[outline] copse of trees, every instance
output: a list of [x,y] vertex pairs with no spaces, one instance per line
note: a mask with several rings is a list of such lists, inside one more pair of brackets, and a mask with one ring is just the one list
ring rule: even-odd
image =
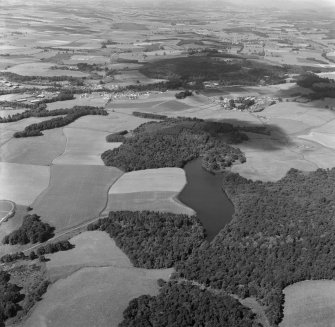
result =
[[313,91],[313,93],[306,96],[314,100],[317,99],[325,98],[326,97],[335,98],[335,81],[327,78],[324,78],[312,73],[308,73],[300,76],[297,81],[296,84],[302,87],[307,88]]
[[184,99],[189,96],[191,96],[194,94],[191,91],[187,90],[186,90],[175,94],[176,99]]
[[2,242],[5,244],[12,244],[10,245],[20,244],[22,245],[30,243],[44,242],[54,236],[54,228],[47,223],[41,222],[40,216],[34,214],[32,215],[28,215],[24,217],[22,225],[16,230],[5,236]]
[[108,218],[98,220],[98,221],[89,225],[87,230],[98,230],[105,231],[114,239],[116,243],[127,255],[135,267],[139,267],[151,269],[166,268],[174,266],[176,262],[186,259],[194,250],[202,244],[205,239],[205,233],[204,229],[196,217],[180,214],[164,213],[149,211],[118,211],[114,212],[110,212]]
[[335,169],[327,170],[319,169],[308,174],[291,168],[286,177],[277,182],[264,182],[247,180],[237,174],[223,173],[223,185],[229,197],[233,201],[235,208],[235,215],[231,223],[224,228],[208,246],[195,249],[188,260],[178,262],[176,266],[177,276],[191,280],[195,280],[205,285],[244,297],[255,296],[267,309],[266,313],[272,325],[277,325],[283,317],[283,306],[284,300],[283,289],[289,285],[304,280],[335,279],[335,258],[333,254],[335,226],[334,220],[335,212],[335,193],[334,189]]
[[106,136],[106,141],[109,142],[123,142],[125,139],[125,135],[129,133],[128,132],[127,130],[124,130],[119,132],[110,134]]
[[[41,116],[45,115],[47,116],[52,115],[57,113],[57,115],[67,113],[65,117],[59,117],[33,124],[29,125],[22,131],[14,133],[14,137],[18,138],[22,137],[37,136],[43,135],[41,131],[49,129],[57,128],[65,126],[73,122],[77,119],[83,116],[90,115],[108,115],[107,111],[103,109],[98,108],[89,106],[76,106],[71,109],[60,109],[54,110],[49,112],[47,111],[41,114]],[[52,112],[57,111],[54,113]]]
[[[246,135],[230,124],[224,123],[205,122],[200,120],[184,119],[166,119],[160,122],[150,122],[142,125],[134,130],[134,135],[124,139],[124,143],[118,148],[104,152],[101,157],[106,166],[114,166],[127,171],[139,170],[152,168],[173,167],[182,167],[188,162],[200,156],[203,156],[203,167],[211,171],[220,171],[230,166],[236,161],[245,162],[245,157],[240,150],[227,144],[228,142],[237,143],[247,139]],[[220,154],[220,156],[214,156],[214,154]]]
[[157,296],[143,295],[130,301],[129,305],[123,314],[124,320],[120,323],[119,327],[143,327],[152,326],[156,327],[160,326],[171,327],[207,326],[238,327],[256,327],[255,316],[250,309],[245,307],[235,299],[230,296],[221,294],[214,294],[207,290],[202,289],[189,283],[168,282],[162,286]]

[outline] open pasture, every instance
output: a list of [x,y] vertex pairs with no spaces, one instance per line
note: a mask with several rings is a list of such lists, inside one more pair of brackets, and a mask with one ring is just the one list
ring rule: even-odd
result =
[[126,114],[122,113],[109,111],[109,115],[105,116],[85,116],[78,119],[74,122],[67,126],[70,128],[77,128],[94,130],[107,132],[112,133],[119,132],[123,130],[132,130],[144,123],[150,121],[150,119],[147,119],[136,117],[130,114]]
[[92,232],[86,232],[74,237],[70,241],[76,247],[68,251],[55,253],[48,256],[47,268],[52,280],[56,282],[48,288],[47,292],[36,306],[31,315],[22,326],[27,327],[44,327],[46,323],[51,326],[59,327],[68,326],[88,327],[95,326],[103,327],[108,326],[117,327],[122,319],[122,314],[131,299],[146,294],[158,294],[157,279],[162,278],[167,281],[174,269],[150,270],[134,268],[125,254],[116,246],[114,241],[107,233],[99,231]]
[[6,70],[6,71],[26,76],[65,76],[80,77],[84,77],[88,76],[87,74],[77,71],[65,70],[57,69],[51,70],[50,67],[55,65],[54,64],[48,63],[37,62],[35,63],[29,63],[21,64],[13,66]]
[[50,165],[55,158],[62,154],[65,148],[66,139],[61,128],[49,130],[44,131],[42,136],[27,138],[13,138],[11,139],[0,147],[0,161],[23,164],[40,165]]
[[0,199],[7,199],[21,205],[30,205],[42,191],[48,187],[50,172],[50,168],[45,166],[30,165],[11,163],[0,162]]
[[63,131],[67,140],[65,150],[61,155],[53,160],[53,164],[92,165],[104,165],[100,155],[107,150],[120,146],[123,143],[106,143],[106,136],[110,133],[106,132],[102,132],[95,130],[84,129],[76,128],[64,128]]
[[72,266],[77,269],[86,266],[98,266],[115,265],[119,267],[132,267],[131,263],[127,256],[116,246],[115,242],[106,232],[100,231],[86,231],[70,239],[70,243],[76,246],[68,251],[51,254],[47,256],[50,260],[47,264],[47,268],[50,274],[53,279],[59,277],[63,267]]
[[173,269],[155,270],[150,270],[128,267],[122,267],[112,266],[114,267],[84,268],[74,273],[65,279],[61,279],[49,287],[47,293],[43,296],[43,300],[39,302],[31,315],[23,325],[25,327],[45,327],[46,322],[49,326],[58,327],[71,326],[76,327],[90,327],[94,326],[105,327],[117,327],[122,320],[122,313],[127,307],[130,300],[144,294],[156,295],[158,292],[157,279],[161,278],[168,279]]
[[335,304],[335,281],[327,280],[318,280],[312,281],[302,281],[289,286],[284,289],[285,298],[284,313],[284,318],[279,327],[307,327],[334,326],[335,316],[335,312],[334,308]]
[[311,171],[319,168],[316,164],[311,161],[305,159],[303,153],[305,149],[293,143],[289,145],[278,141],[265,136],[263,137],[256,135],[249,134],[249,140],[237,146],[245,153],[247,159],[246,163],[233,165],[231,171],[239,174],[246,178],[249,178],[253,180],[276,181],[285,176],[287,171],[291,168],[294,168],[305,171]]
[[112,167],[79,165],[53,165],[51,168],[51,175],[49,187],[37,198],[33,205],[34,210],[33,212],[43,217],[43,220],[56,227],[58,231],[75,226],[87,220],[98,216],[105,207],[107,202],[107,195],[109,187],[123,174],[120,170]]
[[174,198],[178,195],[186,184],[186,178],[184,170],[179,168],[161,168],[159,169],[150,169],[126,173],[109,189],[108,202],[105,212],[121,210],[150,210],[166,212],[192,214],[195,212]]
[[156,191],[175,192],[180,192],[186,183],[186,178],[184,170],[180,168],[160,168],[156,169],[149,169],[137,171],[130,172],[125,174],[113,185],[109,191],[109,194],[116,194],[136,192],[152,192]]

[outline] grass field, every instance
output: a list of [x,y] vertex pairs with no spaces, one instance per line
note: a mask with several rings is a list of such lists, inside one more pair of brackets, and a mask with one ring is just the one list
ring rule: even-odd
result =
[[102,132],[95,130],[84,129],[74,128],[64,128],[63,131],[65,135],[67,140],[65,149],[64,153],[53,161],[53,164],[67,164],[90,165],[104,165],[100,155],[105,151],[121,145],[121,143],[107,143],[105,138],[110,133],[106,132]]
[[50,168],[45,166],[29,165],[0,162],[0,199],[7,199],[21,205],[30,205],[42,191],[48,187],[50,172]]
[[180,168],[161,168],[157,169],[148,169],[139,171],[135,171],[124,174],[110,189],[109,194],[115,194],[137,192],[167,191],[174,192],[180,192],[186,183],[186,178],[184,170]]
[[34,212],[40,215],[47,222],[56,227],[57,231],[77,225],[84,221],[98,216],[100,212],[106,207],[108,189],[115,180],[121,176],[122,172],[117,168],[101,166],[73,165],[54,165],[51,169],[51,177],[49,186],[36,200],[33,204]]
[[52,110],[64,108],[71,108],[75,106],[93,106],[100,107],[105,105],[108,100],[108,99],[94,93],[86,97],[80,97],[78,94],[75,99],[71,100],[52,102],[54,103],[49,103],[47,104],[47,108],[48,110]]
[[68,127],[79,128],[90,130],[95,130],[107,132],[112,133],[118,132],[124,130],[132,130],[144,123],[151,120],[142,118],[141,118],[126,114],[115,112],[109,112],[109,116],[87,116],[79,118],[75,122],[71,123]]
[[184,170],[179,168],[160,168],[158,169],[149,169],[140,171],[136,171],[124,174],[109,190],[108,203],[105,212],[120,210],[151,210],[178,213],[192,214],[195,212],[175,199],[178,194],[182,190],[186,183],[186,178]]
[[174,269],[152,270],[134,268],[125,254],[116,246],[114,241],[104,232],[95,231],[83,233],[71,239],[71,243],[75,244],[75,248],[69,251],[56,253],[48,256],[51,260],[47,264],[47,268],[53,279],[61,278],[48,288],[47,292],[22,327],[45,327],[45,325],[56,327],[72,326],[89,327],[93,326],[106,327],[117,327],[122,319],[122,313],[131,299],[144,294],[158,294],[157,278],[168,279]]
[[28,138],[13,138],[8,142],[0,147],[0,160],[4,162],[38,165],[50,165],[55,158],[62,154],[65,148],[66,139],[61,128],[48,130],[43,132],[43,136]]
[[284,318],[279,327],[318,327],[325,326],[330,327],[334,326],[335,318],[335,312],[334,308],[335,304],[335,281],[319,280],[315,281],[303,281],[284,288],[285,299],[284,314]]

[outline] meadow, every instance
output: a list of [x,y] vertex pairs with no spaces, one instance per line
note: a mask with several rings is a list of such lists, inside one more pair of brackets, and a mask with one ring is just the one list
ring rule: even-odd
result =
[[107,193],[109,188],[123,173],[116,168],[100,166],[80,165],[53,165],[51,168],[51,176],[49,186],[34,202],[32,206],[35,210],[32,212],[42,216],[44,221],[56,227],[57,232],[71,227],[98,216],[105,208],[107,201]]
[[310,280],[306,281],[303,281],[289,286],[284,289],[285,298],[284,313],[284,318],[279,327],[289,327],[293,326],[298,327],[308,327],[333,326],[335,319],[334,304],[335,306],[335,281],[329,280]]

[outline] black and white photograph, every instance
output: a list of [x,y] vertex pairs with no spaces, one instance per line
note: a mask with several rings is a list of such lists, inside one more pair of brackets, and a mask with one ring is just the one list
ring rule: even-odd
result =
[[0,0],[0,327],[335,327],[335,0]]

